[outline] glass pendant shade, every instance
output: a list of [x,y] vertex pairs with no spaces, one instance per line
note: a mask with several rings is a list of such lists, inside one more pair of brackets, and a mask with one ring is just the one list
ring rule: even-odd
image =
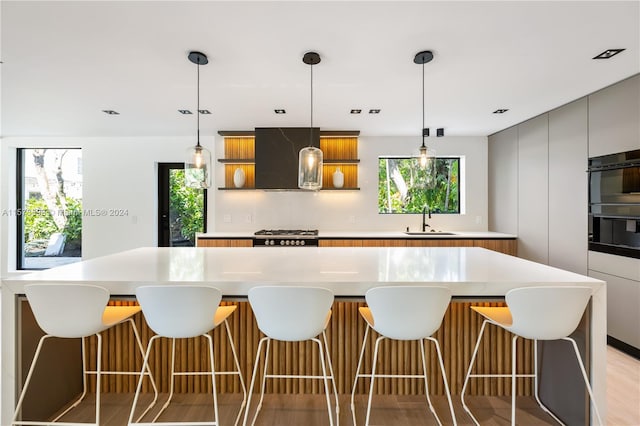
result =
[[436,184],[436,179],[437,175],[436,170],[436,153],[434,149],[428,147],[423,144],[419,149],[419,160],[421,168],[424,170],[426,178],[425,177],[426,186],[430,189],[435,188]]
[[318,190],[322,188],[323,153],[320,149],[312,146],[308,146],[300,150],[299,157],[299,173],[298,186],[300,189],[311,190]]
[[195,147],[190,147],[187,152],[187,159],[185,162],[185,186],[192,188],[205,189],[211,187],[211,181],[212,159],[210,151],[202,146],[198,143]]

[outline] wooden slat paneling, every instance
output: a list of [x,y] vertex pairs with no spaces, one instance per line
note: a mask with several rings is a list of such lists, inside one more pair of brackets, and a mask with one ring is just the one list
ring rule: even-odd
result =
[[460,239],[428,239],[423,239],[324,239],[319,240],[319,247],[399,247],[403,246],[414,247],[481,247],[507,254],[515,256],[517,251],[517,240],[513,239],[490,239],[482,240]]
[[251,239],[198,239],[196,243],[196,247],[252,247],[253,243]]

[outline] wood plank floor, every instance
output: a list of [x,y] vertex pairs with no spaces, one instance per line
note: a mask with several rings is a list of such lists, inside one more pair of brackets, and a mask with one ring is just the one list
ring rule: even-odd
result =
[[[265,396],[263,407],[256,422],[256,426],[277,425],[328,425],[328,416],[326,402],[323,395],[293,395],[271,394]],[[428,409],[424,396],[374,396],[371,417],[371,425],[438,425],[435,419]],[[163,422],[182,421],[208,421],[214,418],[210,394],[175,395],[172,403],[157,421]],[[468,403],[471,409],[482,425],[498,426],[510,424],[510,399],[506,397],[468,397]],[[101,424],[105,426],[119,426],[126,425],[132,400],[132,394],[108,394],[103,397]],[[531,397],[519,397],[517,414],[518,424],[527,425],[554,425],[553,420],[540,409]],[[222,394],[219,398],[220,425],[233,425],[241,400],[240,394]],[[93,410],[93,394],[89,399],[60,421],[92,422]],[[340,395],[340,425],[353,425],[349,395]],[[432,402],[443,424],[452,424],[445,397],[432,397]],[[356,399],[356,414],[358,424],[364,424],[367,403],[366,396],[358,395]],[[465,413],[458,398],[454,398],[454,407],[459,425],[473,425],[472,421]],[[162,403],[166,400],[167,394],[162,394],[160,402],[144,420],[149,421]],[[256,399],[254,399],[250,416],[254,415]]]
[[[640,361],[630,357],[610,347],[608,353],[607,371],[608,389],[607,393],[608,411],[607,425],[626,426],[640,425]],[[291,395],[273,394],[265,396],[264,405],[255,425],[328,425],[328,417],[324,395]],[[433,425],[437,424],[426,405],[424,396],[375,396],[373,402],[371,425]],[[213,412],[210,394],[176,394],[172,403],[159,420],[168,422],[188,419],[192,421],[206,421],[212,418]],[[468,404],[482,425],[508,425],[510,420],[510,401],[508,397],[468,397]],[[132,399],[132,394],[103,394],[101,425],[106,426],[126,426]],[[551,425],[556,423],[539,408],[532,398],[520,397],[517,403],[518,409],[516,414],[519,425]],[[220,425],[233,425],[242,397],[237,394],[220,394],[219,399]],[[92,394],[89,399],[64,418],[65,421],[91,421],[93,414],[93,398]],[[352,425],[349,395],[340,395],[340,425]],[[432,397],[435,408],[444,424],[451,424],[445,397]],[[458,396],[454,396],[454,407],[459,425],[473,425],[472,421],[463,410]],[[357,395],[356,400],[357,424],[364,424],[366,405],[365,395]],[[166,400],[166,394],[162,396],[154,411]],[[252,416],[257,402],[254,397],[252,404]]]

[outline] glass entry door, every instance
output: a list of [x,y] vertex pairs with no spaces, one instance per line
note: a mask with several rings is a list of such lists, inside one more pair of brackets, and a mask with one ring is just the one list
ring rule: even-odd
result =
[[164,247],[195,246],[195,232],[206,232],[206,189],[185,188],[184,163],[159,163],[158,174],[158,247]]

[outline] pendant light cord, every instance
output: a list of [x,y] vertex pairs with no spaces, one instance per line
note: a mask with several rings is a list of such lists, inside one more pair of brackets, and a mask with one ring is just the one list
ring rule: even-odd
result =
[[310,124],[311,122],[310,131],[310,135],[309,144],[310,148],[312,146],[313,136],[313,64],[311,64],[310,67]]
[[197,146],[200,146],[200,142],[199,137],[200,133],[199,126],[199,116],[200,112],[199,105],[200,95],[199,90],[200,72],[199,74],[200,68],[200,61],[198,58],[197,71],[197,108],[196,112],[197,120]]
[[425,137],[424,133],[425,123],[425,87],[424,66],[424,62],[422,65],[422,147],[425,147],[424,139]]

